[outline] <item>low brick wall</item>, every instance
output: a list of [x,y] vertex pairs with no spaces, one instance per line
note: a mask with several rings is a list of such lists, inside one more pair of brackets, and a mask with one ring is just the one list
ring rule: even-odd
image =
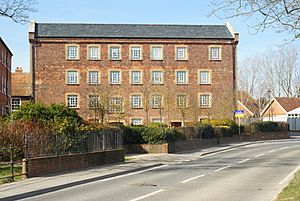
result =
[[169,148],[168,149],[169,144],[168,143],[165,143],[161,144],[132,144],[124,145],[125,152],[126,154],[131,153],[170,153],[168,152]]
[[57,156],[42,157],[36,158],[32,158],[28,159],[28,163],[27,168],[28,177],[41,176],[52,173],[54,173],[73,170],[95,166],[116,162],[124,162],[124,150],[115,150],[113,151],[95,152],[89,153],[77,154]]
[[257,141],[264,140],[289,139],[289,132],[270,132],[268,133],[253,133],[248,135],[236,136],[226,138],[222,138],[216,139],[217,138],[209,139],[197,139],[181,141],[171,143],[157,144],[137,144],[125,145],[125,153],[173,153],[203,148],[210,147],[214,146],[218,144],[227,144],[237,142]]

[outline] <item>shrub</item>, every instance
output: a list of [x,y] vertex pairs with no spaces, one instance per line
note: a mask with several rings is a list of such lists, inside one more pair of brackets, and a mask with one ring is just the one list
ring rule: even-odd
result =
[[252,124],[253,126],[254,131],[257,132],[273,132],[280,131],[281,129],[281,128],[278,122],[275,122],[268,121],[264,122],[255,122]]
[[235,125],[234,121],[233,121],[229,119],[221,119],[223,120],[218,119],[214,119],[208,120],[210,119],[206,119],[202,121],[201,124],[208,125],[210,125],[214,127],[226,126],[230,126]]
[[214,130],[212,126],[211,125],[207,125],[201,124],[197,126],[199,130],[200,136],[204,139],[214,138],[215,137],[214,132]]

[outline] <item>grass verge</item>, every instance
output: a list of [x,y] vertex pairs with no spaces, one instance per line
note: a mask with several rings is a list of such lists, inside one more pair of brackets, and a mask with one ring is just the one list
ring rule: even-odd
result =
[[[0,178],[10,176],[11,174],[10,166],[0,166]],[[22,167],[20,166],[14,166],[14,173],[15,175],[23,173],[22,172]],[[0,179],[0,184],[12,182],[13,180],[10,178],[3,178],[5,179]],[[22,179],[22,176],[15,176],[14,180],[17,181]]]
[[288,185],[288,186],[284,188],[277,198],[276,201],[299,201],[300,199],[300,171],[296,173],[294,177]]

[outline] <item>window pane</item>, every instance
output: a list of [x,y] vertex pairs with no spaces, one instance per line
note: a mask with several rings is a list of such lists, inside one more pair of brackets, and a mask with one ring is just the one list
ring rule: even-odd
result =
[[178,109],[179,108],[186,108],[187,106],[187,96],[185,95],[177,95],[176,100]]
[[187,72],[185,71],[176,71],[177,84],[187,84]]
[[89,95],[89,108],[98,108],[99,106],[99,96],[97,95]]
[[131,124],[134,125],[142,125],[142,119],[140,118],[132,118],[131,120]]
[[110,47],[110,60],[120,60],[120,47]]
[[162,97],[159,95],[154,95],[152,98],[152,108],[162,108]]
[[152,84],[163,84],[163,72],[159,71],[152,71]]
[[186,60],[187,58],[187,48],[185,47],[177,47],[176,50],[176,55],[177,53],[176,58],[178,60]]
[[132,95],[131,98],[131,107],[134,108],[142,108],[142,99],[141,95]]
[[68,95],[67,98],[67,106],[70,108],[78,108],[78,96],[76,95]]
[[139,71],[131,71],[131,84],[141,84],[142,83],[141,72]]
[[89,84],[99,84],[99,72],[97,71],[89,71]]
[[220,47],[211,47],[210,50],[210,54],[211,58],[209,59],[214,60],[220,60]]
[[78,59],[78,47],[76,46],[68,46],[67,49],[67,58],[70,59]]
[[18,110],[18,109],[21,105],[21,99],[19,98],[12,98],[12,111],[14,111]]
[[121,97],[114,97],[110,99],[109,106],[109,112],[112,113],[117,113],[124,112],[124,99]]
[[152,60],[162,60],[163,59],[162,56],[162,47],[152,47],[152,53],[151,51],[152,56]]
[[141,60],[141,47],[131,47],[131,60]]
[[206,94],[202,95],[200,95],[200,107],[210,107],[210,95]]
[[120,79],[120,72],[118,71],[111,71],[110,74],[110,84],[120,84],[121,80]]
[[209,84],[210,82],[209,72],[207,71],[201,71],[200,74],[200,84]]
[[91,46],[88,48],[88,59],[91,60],[98,60],[99,58],[99,47]]
[[78,72],[76,71],[67,71],[67,84],[78,84]]

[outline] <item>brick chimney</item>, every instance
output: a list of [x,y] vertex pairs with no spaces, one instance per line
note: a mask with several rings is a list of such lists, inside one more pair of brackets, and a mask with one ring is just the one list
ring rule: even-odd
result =
[[23,70],[21,66],[20,66],[16,68],[15,72],[18,73],[23,73]]

